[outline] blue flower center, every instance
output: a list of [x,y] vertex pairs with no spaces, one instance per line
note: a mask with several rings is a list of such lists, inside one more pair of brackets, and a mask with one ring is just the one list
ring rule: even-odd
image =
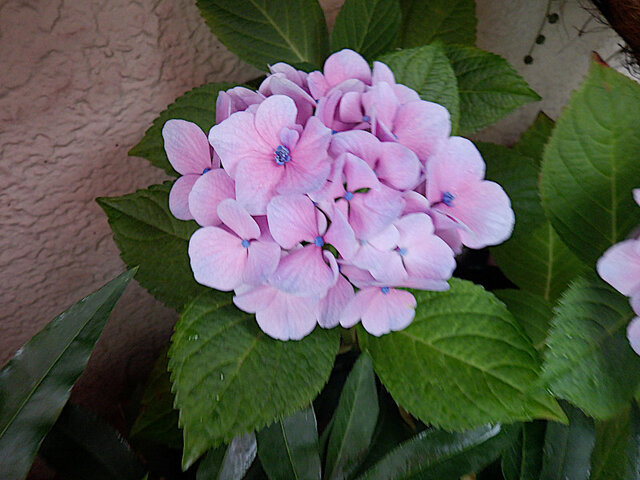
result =
[[368,115],[364,115],[362,118],[362,121],[365,122],[370,122],[371,119],[370,118]]
[[205,168],[202,173],[203,176],[205,174],[212,169],[209,168]]
[[381,287],[381,289],[380,289],[382,293],[386,295],[387,294],[388,294],[390,289],[389,288],[388,286],[384,286],[386,287]]
[[249,240],[245,239],[244,238],[241,242],[242,247],[244,248],[248,248],[250,244]]
[[283,165],[291,160],[289,148],[279,144],[274,153],[274,159],[277,165]]
[[354,195],[352,192],[347,191],[344,196],[345,200],[349,201],[353,199]]
[[314,244],[318,247],[322,247],[324,245],[324,241],[322,237],[320,236],[316,236],[314,240]]
[[450,207],[452,206],[454,198],[455,198],[454,195],[447,191],[446,190],[443,194],[442,199],[442,203]]
[[404,248],[400,247],[397,250],[398,254],[401,256],[405,256],[407,252],[408,251]]

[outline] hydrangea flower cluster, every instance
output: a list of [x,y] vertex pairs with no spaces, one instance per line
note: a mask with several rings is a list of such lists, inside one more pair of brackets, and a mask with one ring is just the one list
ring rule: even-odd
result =
[[[640,355],[640,238],[636,237],[618,243],[609,248],[597,262],[597,269],[599,276],[624,295],[629,296],[632,309],[637,316],[632,319],[627,328],[627,336],[634,351]],[[634,200],[640,205],[640,189],[633,189]]]
[[474,249],[500,243],[510,236],[515,218],[508,197],[500,186],[484,179],[485,163],[471,141],[451,135],[449,112],[440,105],[422,100],[416,91],[395,82],[394,75],[384,63],[374,62],[372,69],[358,53],[344,49],[328,57],[323,71],[305,73],[283,63],[275,64],[257,92],[239,86],[219,94],[216,106],[216,123],[207,136],[195,124],[181,120],[169,120],[162,129],[168,160],[181,175],[170,192],[170,210],[179,219],[193,219],[202,226],[190,239],[189,256],[196,281],[216,289],[235,292],[234,303],[245,312],[254,313],[261,329],[278,340],[299,339],[311,332],[317,324],[327,329],[339,325],[350,328],[360,320],[367,331],[376,336],[407,327],[415,315],[416,299],[406,288],[445,290],[456,265],[454,256],[464,245]]

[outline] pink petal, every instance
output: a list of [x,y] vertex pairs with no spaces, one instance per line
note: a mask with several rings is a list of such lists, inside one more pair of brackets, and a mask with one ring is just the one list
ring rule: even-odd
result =
[[637,292],[640,288],[640,240],[633,239],[629,239],[614,245],[607,250],[597,263],[597,272],[603,279],[624,295],[629,296]]
[[272,242],[252,241],[248,248],[248,258],[246,266],[244,270],[242,279],[244,284],[255,285],[264,284],[267,280],[275,271],[280,260],[281,250],[277,244]]
[[394,92],[400,104],[405,104],[410,102],[415,101],[421,100],[421,98],[417,92],[406,86],[401,84],[394,84],[393,87]]
[[[362,96],[365,113],[371,118],[372,124],[375,123],[375,129],[381,128],[386,131],[390,131],[394,130],[395,119],[398,113],[400,105],[393,89],[388,83],[383,82],[377,84]],[[379,138],[383,138],[377,130],[372,132]]]
[[364,328],[371,334],[376,336],[403,329],[411,323],[415,314],[416,301],[412,294],[403,290],[389,289],[384,294],[380,287],[367,287],[357,292],[345,309],[340,324],[346,328],[354,325],[360,318]]
[[192,220],[194,217],[189,207],[189,195],[196,182],[200,177],[200,175],[184,175],[176,180],[171,189],[169,196],[169,208],[172,214],[177,218],[181,220]]
[[239,166],[236,173],[236,198],[247,210],[252,215],[265,215],[268,202],[276,195],[276,187],[284,174],[284,168],[276,164],[272,157],[268,158],[263,157],[261,158],[255,158],[254,161],[246,162]]
[[375,296],[377,287],[367,287],[358,291],[343,310],[340,319],[340,324],[345,328],[350,328],[359,322],[363,314],[365,313],[368,306],[373,300]]
[[215,226],[221,223],[217,213],[217,206],[222,200],[235,197],[235,186],[234,182],[222,168],[208,172],[197,178],[192,190],[188,197],[189,203],[189,207],[193,216],[198,223],[203,226]]
[[315,100],[303,89],[292,81],[288,79],[282,74],[276,74],[268,76],[260,87],[260,92],[265,95],[283,95],[292,99],[296,106],[297,110],[296,123],[300,124],[304,124],[313,113],[316,105]]
[[405,201],[405,206],[402,214],[417,213],[425,213],[429,211],[430,207],[430,202],[422,195],[414,191],[408,191],[403,193],[403,197]]
[[319,99],[325,96],[330,87],[324,75],[319,71],[315,71],[308,74],[307,80],[311,95],[316,99]]
[[640,189],[634,189],[633,192],[633,197],[635,202],[639,205],[640,205]]
[[228,227],[237,234],[240,239],[246,240],[257,239],[260,235],[260,230],[258,225],[248,212],[239,202],[234,199],[225,199],[218,204],[217,211],[220,220]]
[[162,134],[164,141],[164,147],[169,161],[175,170],[183,175],[190,174],[202,174],[203,170],[207,168],[211,168],[211,159],[210,148],[205,134],[196,124],[188,121],[176,119],[172,119],[167,121],[163,127]]
[[395,80],[394,75],[390,68],[385,64],[374,60],[373,65],[372,80],[372,84],[375,85],[381,82],[385,82],[391,85],[395,84]]
[[336,326],[340,323],[340,318],[345,307],[354,296],[354,290],[352,285],[346,280],[344,276],[339,275],[336,284],[330,288],[326,295],[320,302],[320,314],[318,322],[322,328],[332,328]]
[[371,70],[366,60],[357,53],[352,50],[344,49],[329,56],[325,62],[324,67],[324,74],[327,81],[330,86],[335,86],[349,79],[357,79],[367,84],[371,83]]
[[451,129],[449,113],[443,106],[435,103],[419,100],[402,105],[398,110],[394,123],[394,131],[398,142],[412,150],[422,162],[426,162],[432,154],[436,152],[440,146],[449,136]]
[[342,122],[349,123],[359,123],[363,121],[363,109],[361,97],[361,93],[357,92],[347,92],[341,98],[339,106],[339,117]]
[[242,283],[242,275],[247,259],[247,250],[242,247],[240,238],[217,227],[203,227],[195,232],[190,239],[188,251],[195,280],[202,284],[219,290],[228,291],[235,289]]
[[353,264],[359,268],[367,270],[374,278],[377,282],[381,282],[386,285],[401,285],[408,277],[406,270],[402,262],[401,256],[397,253],[391,250],[379,250],[369,244],[363,244],[353,259]]
[[267,217],[271,234],[275,240],[285,249],[290,249],[302,241],[313,242],[315,237],[319,235],[316,217],[317,211],[313,203],[307,196],[299,194],[300,195],[285,195],[275,196],[270,202],[267,207]]
[[412,151],[398,143],[386,142],[381,143],[381,154],[380,159],[375,169],[378,178],[388,185],[399,190],[410,190],[417,186],[420,179],[421,169],[421,165],[419,159]]
[[433,203],[440,201],[443,192],[448,191],[454,195],[474,185],[485,177],[485,163],[474,144],[470,141],[461,137],[451,137],[443,144],[441,149],[430,160],[427,166],[427,198]]
[[640,317],[634,317],[629,324],[627,328],[627,336],[631,346],[636,353],[640,355]]
[[249,313],[255,313],[257,323],[264,332],[273,338],[280,340],[298,340],[309,334],[315,327],[319,313],[318,308],[318,300],[314,299],[292,296],[269,285],[257,287],[246,292],[236,295],[233,300],[237,307]]
[[333,283],[333,274],[331,269],[324,261],[321,248],[311,244],[293,251],[288,255],[282,258],[276,271],[270,281],[275,287],[283,291],[294,295],[317,298],[323,298]]
[[279,144],[279,134],[282,128],[294,126],[296,124],[297,110],[295,103],[291,98],[283,95],[274,95],[267,98],[259,105],[255,115],[255,128],[264,141],[275,149]]
[[339,209],[334,206],[329,214],[331,220],[331,224],[328,230],[324,236],[324,241],[329,244],[335,247],[343,258],[348,260],[354,255],[358,245],[354,233],[345,216]]
[[330,150],[333,156],[337,157],[344,153],[350,153],[364,160],[370,167],[374,168],[381,153],[381,143],[375,136],[368,132],[360,130],[348,130],[350,131],[341,132],[335,135],[332,140]]
[[218,125],[213,126],[209,133],[209,141],[219,156],[223,167],[231,177],[235,179],[237,167],[256,158],[273,158],[274,148],[264,142],[254,127],[254,115],[248,112],[237,112]]
[[348,191],[352,193],[364,188],[375,188],[379,186],[378,180],[375,174],[369,165],[364,160],[349,153],[343,154],[344,164],[344,175],[346,182]]
[[404,201],[400,193],[382,185],[378,189],[374,189],[364,194],[355,195],[350,202],[349,222],[353,229],[357,238],[367,240],[371,237],[381,232],[398,218],[404,207]]

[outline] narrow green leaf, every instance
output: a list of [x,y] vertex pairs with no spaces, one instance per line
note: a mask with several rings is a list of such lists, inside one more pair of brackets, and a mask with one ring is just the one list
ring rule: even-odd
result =
[[331,51],[337,51],[347,48],[358,52],[366,58],[372,59],[390,50],[396,42],[401,22],[401,12],[398,0],[346,0],[340,10],[331,35]]
[[211,30],[227,48],[248,63],[262,70],[266,69],[267,65],[282,62],[293,64],[308,64],[317,68],[321,67],[328,50],[328,35],[323,11],[316,0],[281,0],[277,2],[266,0],[198,0],[197,5],[205,21]]
[[179,175],[173,168],[169,162],[164,149],[164,142],[162,136],[162,128],[168,119],[184,119],[195,123],[207,134],[215,123],[216,117],[216,101],[219,92],[233,87],[235,85],[228,83],[211,83],[192,89],[179,97],[171,104],[154,120],[152,126],[146,131],[142,140],[129,151],[129,155],[141,157],[150,161],[152,165],[165,170],[170,175],[177,176]]
[[568,289],[556,309],[547,341],[543,379],[557,397],[563,398],[578,406],[588,415],[601,419],[610,417],[622,409],[630,402],[640,383],[640,357],[633,352],[626,337],[626,326],[634,315],[626,298],[614,290],[594,274],[575,281]]
[[524,423],[517,439],[503,454],[501,462],[502,470],[505,480],[538,480],[541,472],[542,466],[543,447],[546,428],[546,422],[542,421]]
[[383,56],[379,60],[389,66],[393,72],[397,82],[416,90],[422,99],[443,105],[450,112],[453,131],[457,129],[458,120],[460,112],[457,80],[452,67],[441,45],[436,44],[397,51]]
[[75,404],[67,404],[57,421],[42,443],[39,453],[59,475],[77,480],[140,480],[146,472],[143,465],[127,443],[116,430],[92,413]]
[[500,301],[481,287],[463,280],[451,279],[451,290],[444,292],[415,291],[418,307],[412,325],[401,331],[393,332],[378,338],[359,331],[360,346],[372,356],[375,372],[396,401],[412,414],[425,422],[448,429],[470,428],[489,422],[509,422],[537,418],[564,419],[561,409],[549,394],[541,389],[534,389],[533,384],[539,380],[540,366],[537,353],[523,329]]
[[451,62],[458,81],[460,100],[460,114],[459,129],[462,134],[469,134],[494,123],[524,104],[541,99],[504,58],[471,46],[462,46],[446,45],[445,50],[448,57]]
[[540,296],[532,294],[522,290],[508,289],[510,290],[499,290],[493,292],[499,299],[505,303],[508,309],[519,323],[522,325],[525,331],[531,339],[536,350],[540,351],[544,348],[548,330],[553,315],[552,304]]
[[625,238],[640,222],[640,210],[633,200],[631,191],[640,184],[640,137],[637,132],[640,121],[640,85],[612,69],[594,62],[584,83],[572,96],[567,107],[557,122],[544,156],[541,179],[541,194],[543,203],[552,224],[562,239],[575,254],[590,265],[594,265],[596,261],[609,246]]
[[477,20],[475,12],[475,0],[432,0],[428,1],[418,0],[400,0],[402,11],[402,25],[399,46],[404,47],[412,47],[424,45],[439,40],[451,44],[465,44],[474,45],[476,40],[476,28]]
[[514,147],[516,151],[534,160],[537,168],[541,165],[545,147],[551,135],[555,124],[552,119],[542,112],[539,112],[536,118],[532,124],[522,135],[519,141]]
[[564,403],[564,409],[569,421],[569,425],[564,425],[551,421],[547,426],[543,451],[543,466],[539,480],[585,480],[589,478],[589,460],[594,444],[594,428],[592,420],[587,417],[578,409]]
[[[328,379],[339,345],[338,329],[329,330],[317,329],[303,340],[283,342],[270,338],[260,330],[253,316],[243,313],[233,306],[229,297],[222,297],[212,292],[201,296],[187,306],[176,326],[169,354],[169,367],[176,397],[175,402],[180,411],[180,424],[184,431],[184,448],[183,465],[186,469],[209,448],[214,447],[238,434],[259,428],[310,403]],[[260,407],[256,408],[256,399],[260,399]]]
[[71,388],[82,372],[112,310],[135,272],[131,270],[122,274],[97,291],[74,305],[57,317],[23,346],[0,372],[0,470],[5,480],[18,480],[25,477],[43,439],[55,422],[68,399]]
[[135,279],[154,296],[169,306],[179,310],[192,299],[209,289],[197,283],[193,277],[188,256],[188,240],[199,226],[193,221],[186,222],[176,219],[169,211],[168,200],[171,183],[167,182],[120,197],[98,197],[97,202],[105,211],[114,234],[114,240],[120,250],[122,259],[129,266],[140,265]]
[[499,457],[500,453],[514,441],[519,429],[513,426],[503,427],[497,425],[481,427],[470,431],[453,433],[437,430],[428,430],[405,442],[391,452],[362,476],[359,480],[454,480],[465,474],[476,472]]
[[596,424],[595,433],[595,444],[591,459],[591,473],[590,480],[606,480],[613,479],[636,480],[640,478],[640,414],[638,407],[634,404],[612,419]]
[[258,432],[258,452],[261,463],[270,480],[321,480],[321,465],[318,450],[318,438],[315,414],[311,406],[275,422]]
[[235,436],[228,447],[221,446],[209,451],[200,464],[197,471],[196,480],[242,480],[255,460],[257,452],[257,444],[255,435],[252,433]]
[[354,366],[344,386],[334,417],[331,433],[328,444],[324,478],[331,480],[341,480],[350,476],[359,465],[366,455],[375,429],[379,411],[375,377],[370,357],[364,352]]
[[168,369],[167,347],[158,358],[149,376],[140,404],[140,411],[131,429],[131,438],[135,440],[142,439],[158,444],[180,449],[182,445],[182,433],[178,427],[178,411],[173,407],[174,397],[171,391],[171,384]]

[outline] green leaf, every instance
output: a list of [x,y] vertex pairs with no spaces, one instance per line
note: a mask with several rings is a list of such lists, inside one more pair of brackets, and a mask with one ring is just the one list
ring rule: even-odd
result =
[[360,346],[371,355],[376,373],[396,401],[408,411],[423,421],[447,429],[469,428],[489,422],[509,422],[537,418],[564,419],[563,413],[551,396],[541,389],[534,390],[533,383],[539,380],[539,360],[531,341],[503,304],[481,287],[463,280],[451,279],[451,290],[444,292],[414,291],[418,306],[412,324],[405,329],[376,338],[359,329]]
[[277,2],[266,0],[198,0],[197,5],[205,21],[211,30],[227,48],[248,63],[262,70],[266,69],[267,65],[282,62],[293,64],[308,64],[317,68],[321,67],[328,51],[328,35],[323,11],[316,0],[281,0]]
[[211,83],[193,89],[179,97],[162,112],[154,121],[152,125],[146,132],[142,140],[129,151],[129,155],[141,157],[150,161],[152,165],[165,170],[170,175],[177,176],[179,175],[173,168],[169,162],[164,149],[164,143],[162,135],[162,129],[167,120],[174,119],[181,119],[194,122],[207,134],[216,121],[216,101],[219,92],[232,88],[235,84],[225,83]]
[[145,474],[145,469],[135,453],[117,431],[92,413],[76,405],[68,404],[43,442],[39,453],[46,461],[60,475],[78,480],[140,480]]
[[401,13],[398,0],[346,0],[340,10],[331,35],[331,51],[337,51],[347,48],[354,50],[366,58],[372,59],[390,50],[396,41],[401,22]]
[[505,480],[538,480],[541,472],[542,466],[543,446],[546,428],[546,422],[542,421],[537,421],[524,424],[517,439],[503,454],[501,462],[502,470]]
[[522,135],[519,141],[514,147],[517,152],[534,160],[537,169],[541,164],[545,147],[551,135],[555,124],[552,119],[542,112],[539,112],[535,120],[532,124]]
[[202,461],[198,466],[196,480],[242,480],[254,461],[257,453],[257,444],[255,435],[251,433],[236,436],[231,442],[228,447],[221,446],[209,451]]
[[[183,467],[187,468],[208,449],[230,439],[235,435],[259,428],[310,403],[328,379],[339,345],[338,329],[329,330],[317,329],[302,340],[284,342],[272,339],[261,331],[252,315],[245,314],[232,305],[229,296],[222,297],[211,292],[203,295],[187,306],[176,326],[169,354],[169,367],[176,397],[175,403],[180,411],[180,424],[184,431],[184,446]],[[256,399],[260,400],[260,407],[256,408]]]
[[11,360],[0,372],[0,470],[5,480],[19,480],[26,476],[42,440],[56,421],[69,397],[71,388],[84,369],[94,346],[100,335],[111,311],[134,274],[134,269],[122,274],[95,292],[74,305],[57,317],[19,349]]
[[318,453],[318,438],[315,414],[312,407],[308,407],[271,424],[258,433],[258,452],[261,463],[270,480],[321,480],[321,465]]
[[475,13],[475,0],[400,0],[402,12],[402,24],[400,37],[398,42],[401,47],[412,47],[424,45],[439,40],[451,44],[465,44],[474,45],[476,40],[476,27],[477,21]]
[[539,480],[586,480],[589,476],[589,460],[594,444],[594,429],[592,420],[585,416],[580,410],[565,404],[564,409],[569,421],[569,425],[564,425],[551,421],[547,426],[543,451],[543,467]]
[[328,444],[324,478],[331,480],[335,479],[339,480],[350,477],[365,457],[375,429],[379,411],[375,377],[370,357],[363,353],[356,362],[344,386],[332,423],[332,428]]
[[422,99],[443,105],[449,112],[451,116],[452,128],[456,130],[460,112],[458,90],[456,77],[451,65],[441,45],[437,44],[397,51],[383,56],[379,60],[389,66],[393,72],[397,82],[416,90]]
[[634,315],[629,305],[628,300],[593,274],[587,277],[578,279],[570,286],[557,307],[547,341],[543,379],[556,396],[566,399],[583,410],[588,415],[601,419],[610,417],[626,406],[631,400],[640,382],[640,357],[632,351],[626,336],[626,326]]
[[519,428],[496,425],[481,427],[472,431],[452,433],[438,430],[429,430],[421,433],[396,448],[362,476],[359,480],[442,480],[457,479],[462,475],[478,471],[499,457],[500,453],[515,440]]
[[608,247],[626,237],[628,233],[640,223],[640,210],[633,200],[631,191],[640,184],[640,137],[637,132],[640,121],[640,85],[614,70],[594,62],[584,83],[571,97],[568,106],[557,122],[544,156],[541,180],[541,194],[543,203],[552,224],[562,239],[575,254],[591,266]]
[[541,351],[544,347],[550,322],[553,316],[552,305],[548,301],[541,297],[522,290],[508,289],[510,290],[499,290],[493,292],[501,301],[505,303],[508,309],[519,323],[522,325],[525,331],[531,339],[536,350]]
[[596,424],[595,431],[595,444],[591,459],[591,473],[590,480],[629,479],[640,479],[640,412],[635,404],[612,419]]
[[460,117],[459,126],[461,134],[469,134],[494,123],[524,104],[541,99],[504,58],[471,46],[460,46],[446,45],[445,50],[448,57],[451,62],[457,78],[460,98]]
[[142,439],[158,444],[180,449],[182,445],[182,433],[178,427],[178,411],[173,408],[174,397],[171,391],[171,384],[168,369],[167,347],[158,358],[150,374],[140,402],[140,411],[131,429],[131,438],[135,440]]
[[140,265],[135,279],[154,296],[169,306],[179,310],[192,299],[209,289],[197,283],[193,277],[188,256],[188,243],[191,236],[199,227],[194,221],[182,221],[175,218],[169,211],[168,200],[171,183],[167,182],[161,185],[154,185],[145,190],[139,190],[134,193],[118,197],[98,197],[97,202],[105,211],[114,234],[114,240],[120,250],[122,259],[128,267]]

